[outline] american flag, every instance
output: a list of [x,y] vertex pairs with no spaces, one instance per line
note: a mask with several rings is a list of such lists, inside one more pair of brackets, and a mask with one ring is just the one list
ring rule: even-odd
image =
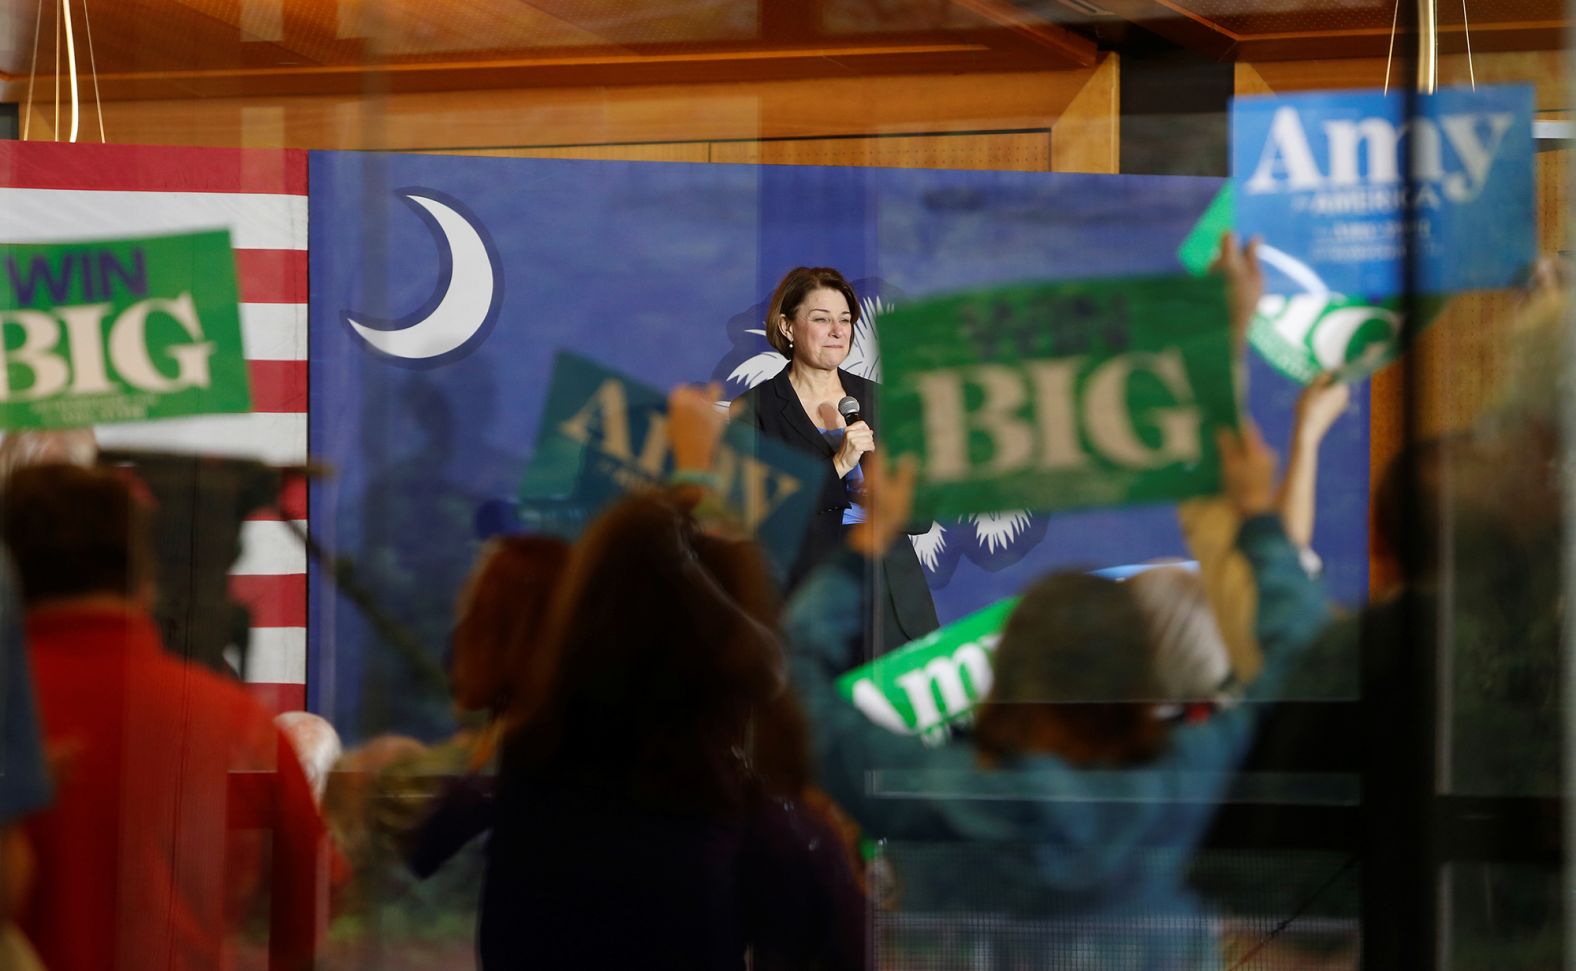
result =
[[[249,365],[253,412],[101,426],[96,431],[101,446],[242,456],[280,465],[307,461],[307,369],[308,230],[307,155],[304,151],[209,149],[0,141],[0,242],[27,243],[111,238],[229,228],[237,262],[244,350]],[[232,570],[232,595],[251,610],[253,627],[246,675],[252,689],[267,706],[278,711],[304,708],[307,661],[307,580],[305,550],[277,513],[259,513],[243,525],[242,554]],[[282,499],[284,515],[306,524],[306,489],[297,481]]]

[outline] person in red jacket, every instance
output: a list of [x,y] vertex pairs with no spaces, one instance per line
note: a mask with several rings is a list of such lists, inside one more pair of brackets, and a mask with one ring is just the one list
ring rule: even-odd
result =
[[107,470],[43,464],[17,470],[4,483],[0,531],[16,562],[43,730],[51,751],[63,752],[54,806],[30,819],[26,831],[37,857],[36,877],[21,925],[50,971],[209,971],[228,967],[237,923],[266,895],[286,912],[271,912],[269,948],[272,969],[309,967],[322,912],[330,849],[302,769],[267,711],[240,685],[165,653],[148,612],[153,587],[147,511],[121,476]]

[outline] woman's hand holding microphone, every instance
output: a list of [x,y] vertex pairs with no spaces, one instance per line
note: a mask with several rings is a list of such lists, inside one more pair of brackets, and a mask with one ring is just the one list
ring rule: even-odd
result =
[[829,402],[823,402],[818,408],[826,428],[844,427],[845,432],[842,442],[834,457],[834,465],[839,478],[845,477],[858,465],[863,455],[874,450],[874,432],[863,419],[847,425],[835,406]]

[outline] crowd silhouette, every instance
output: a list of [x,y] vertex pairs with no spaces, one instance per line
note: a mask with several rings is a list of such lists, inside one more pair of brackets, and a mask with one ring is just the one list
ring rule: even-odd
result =
[[[151,497],[132,471],[95,465],[91,447],[16,436],[5,452],[0,528],[8,554],[0,629],[0,964],[57,971],[223,968],[265,958],[269,968],[311,967],[331,914],[357,896],[457,873],[477,902],[476,950],[481,968],[854,968],[874,966],[892,928],[972,920],[975,967],[1196,970],[1226,966],[1228,953],[1216,907],[1189,882],[1189,868],[1243,766],[1358,772],[1375,745],[1399,762],[1420,757],[1406,733],[1326,723],[1327,713],[1275,709],[1279,698],[1351,697],[1363,663],[1385,696],[1364,698],[1369,713],[1404,707],[1408,617],[1456,617],[1455,636],[1470,640],[1461,732],[1550,739],[1548,747],[1505,757],[1467,739],[1457,746],[1457,772],[1480,787],[1558,788],[1560,461],[1546,354],[1565,303],[1556,282],[1524,326],[1521,376],[1487,423],[1461,434],[1415,444],[1384,474],[1376,522],[1405,579],[1357,615],[1338,617],[1327,604],[1310,549],[1319,442],[1348,404],[1344,386],[1322,379],[1305,391],[1283,477],[1253,423],[1217,430],[1223,494],[1178,507],[1198,568],[1162,566],[1123,582],[1070,570],[1025,586],[994,651],[991,686],[970,722],[938,745],[874,724],[835,685],[870,636],[867,579],[907,540],[916,470],[887,462],[864,428],[833,437],[834,478],[862,465],[856,501],[838,504],[815,556],[786,593],[764,555],[713,490],[709,472],[726,421],[713,386],[675,388],[665,417],[678,469],[670,486],[633,491],[600,512],[575,540],[507,534],[485,545],[456,601],[447,672],[462,731],[438,742],[385,736],[345,749],[328,723],[309,715],[274,720],[232,680],[164,651],[151,612],[159,576],[150,529]],[[1226,236],[1220,257],[1239,354],[1261,284],[1254,248]],[[1380,786],[1362,795],[1399,826],[1407,794]],[[796,327],[787,308],[781,340],[838,331],[836,320]]]

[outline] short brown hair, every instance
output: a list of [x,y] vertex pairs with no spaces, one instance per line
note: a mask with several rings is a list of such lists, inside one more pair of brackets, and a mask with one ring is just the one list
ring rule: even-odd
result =
[[1009,618],[996,653],[993,691],[976,715],[975,743],[986,763],[1014,755],[1050,751],[1077,765],[1135,765],[1157,757],[1166,739],[1166,727],[1151,715],[1154,702],[1161,698],[1146,619],[1132,591],[1116,582],[1076,572],[1060,572],[1043,578],[1029,588]]
[[838,270],[828,267],[801,267],[790,270],[778,284],[768,304],[765,326],[767,340],[771,346],[785,357],[792,359],[792,344],[782,333],[778,323],[779,315],[792,319],[803,302],[810,293],[820,289],[830,289],[842,293],[849,305],[853,321],[857,323],[860,313],[860,304],[853,288]]
[[134,596],[151,576],[152,550],[150,510],[138,499],[122,476],[104,469],[61,464],[42,464],[18,469],[5,479],[0,496],[0,532],[15,561],[24,604],[30,606],[47,599],[104,593]]

